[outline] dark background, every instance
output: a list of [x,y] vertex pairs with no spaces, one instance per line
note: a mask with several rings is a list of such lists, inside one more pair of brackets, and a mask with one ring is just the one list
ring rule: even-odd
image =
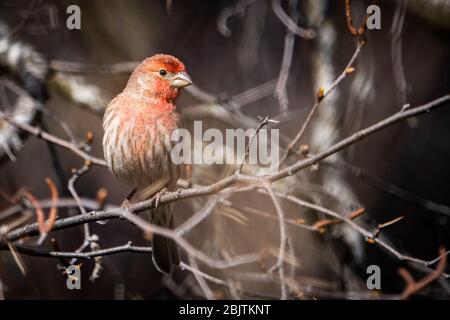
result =
[[[4,1],[0,1],[0,19],[11,28],[21,25],[15,37],[32,45],[49,60],[64,60],[95,64],[107,64],[125,61],[139,61],[158,52],[170,53],[182,59],[195,84],[200,88],[219,97],[229,97],[267,81],[277,78],[282,60],[285,28],[271,11],[270,1],[260,0],[248,7],[244,14],[229,18],[230,37],[225,37],[217,31],[217,18],[226,7],[233,5],[237,1],[173,1],[170,15],[166,9],[166,1]],[[450,109],[444,107],[429,114],[398,124],[372,136],[342,154],[346,162],[362,168],[372,176],[404,189],[419,197],[450,207],[450,154],[449,149]],[[186,292],[177,295],[165,287],[147,255],[125,253],[105,257],[103,274],[93,283],[83,276],[82,291],[68,291],[54,259],[22,256],[30,272],[23,278],[7,252],[0,252],[0,278],[6,287],[5,296],[13,299],[36,298],[70,298],[93,299],[121,297],[121,289],[125,288],[125,298],[182,298],[198,296],[188,283]],[[407,83],[407,102],[414,106],[427,102],[450,91],[450,68],[449,7],[430,14],[420,6],[420,1],[409,1],[402,36],[404,70]],[[351,105],[353,76],[341,83],[336,103],[328,107],[336,109],[336,130],[338,136],[345,136],[357,129],[374,123],[400,109],[402,105],[394,79],[391,55],[391,25],[397,1],[379,1],[382,12],[382,29],[368,32],[368,43],[360,57],[361,69],[355,68],[371,82],[368,98]],[[399,251],[424,259],[435,259],[439,245],[450,246],[448,215],[440,214],[395,196],[375,185],[374,181],[340,171],[340,179],[350,186],[368,213],[363,220],[371,227],[401,215],[405,219],[383,231]],[[334,245],[334,238],[300,235],[297,253],[302,257],[305,274],[330,279],[349,290],[350,285],[342,285],[342,269],[329,268],[321,252],[329,244],[341,263],[348,266],[365,284],[365,268],[372,263],[382,266],[382,292],[399,293],[404,283],[395,270],[403,264],[374,246],[361,241],[364,249],[363,259],[356,263],[348,244]],[[0,169],[0,189],[11,194],[25,186],[38,198],[50,197],[44,181],[47,176],[61,182],[54,172],[48,148],[44,142],[33,137],[27,137],[15,163],[3,158]],[[313,65],[314,55],[314,41],[297,38],[288,86],[290,109],[300,109],[305,115],[314,101],[317,90]],[[44,105],[51,113],[67,122],[77,136],[82,138],[89,130],[94,134],[93,154],[102,158],[101,139],[101,113],[68,101],[59,93],[49,89],[49,99]],[[347,63],[354,50],[354,41],[345,27],[344,1],[328,1],[326,14],[337,35],[336,45],[331,56],[337,74]],[[78,181],[77,189],[82,197],[94,198],[99,188],[106,187],[109,193],[108,203],[120,204],[128,191],[117,183],[105,168],[96,168]],[[92,231],[101,236],[101,246],[106,247],[125,243],[129,240],[145,245],[139,230],[121,221],[111,221],[106,225],[92,224]],[[128,75],[86,74],[84,79],[98,86],[108,102],[125,86]],[[244,107],[243,112],[250,117],[278,114],[278,103],[273,94]],[[26,20],[22,14],[32,2],[38,8],[48,6],[57,7],[58,27],[50,27],[44,12]],[[82,238],[81,228],[54,233],[64,250],[75,250]],[[238,252],[241,244],[265,229],[228,227],[225,237],[233,238]],[[68,30],[65,26],[65,8],[71,4],[79,4],[82,14],[82,30]],[[68,151],[56,149],[64,173],[69,177],[71,168],[79,168],[83,162]],[[303,122],[304,116],[284,122],[280,129],[282,134],[293,137]],[[189,237],[202,248],[213,236],[203,225]],[[444,287],[437,285],[423,292],[424,297],[448,297]],[[52,134],[63,136],[61,127],[43,116],[41,120]],[[365,11],[355,10],[369,5],[367,1],[354,1],[354,21],[359,22]],[[195,98],[185,92],[178,103],[179,110],[196,103]],[[183,201],[175,208],[186,216],[197,207]],[[309,13],[304,1],[300,1],[299,13],[307,19]],[[364,108],[360,124],[355,123],[355,116],[363,104]],[[174,278],[178,281],[185,279],[188,273],[180,271]],[[88,262],[82,271],[87,275],[93,264]],[[327,171],[323,169],[321,181],[325,184]],[[1,199],[0,208],[6,208],[10,205]],[[288,213],[294,217],[298,213],[293,209]],[[65,186],[60,184],[60,192],[64,194]],[[258,206],[256,198],[249,202]],[[424,274],[414,273],[418,278]],[[266,291],[262,285],[258,290]]]

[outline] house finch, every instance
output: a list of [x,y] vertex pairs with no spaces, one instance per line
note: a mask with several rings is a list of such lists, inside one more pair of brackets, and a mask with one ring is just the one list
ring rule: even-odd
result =
[[[180,115],[176,110],[175,101],[179,94],[180,89],[192,83],[183,63],[171,55],[158,54],[144,60],[132,73],[124,90],[110,102],[106,110],[103,121],[104,136],[103,141],[104,155],[109,168],[118,180],[134,190],[133,200],[143,200],[153,197],[163,190],[173,190],[180,175],[182,167],[172,162],[170,156],[173,145],[171,138],[172,132],[179,127]],[[153,261],[158,270],[165,273],[170,273],[173,265],[179,264],[178,248],[173,240],[154,233],[152,240],[152,251]],[[149,211],[151,222],[156,225],[169,228],[173,228],[173,220],[169,206],[165,204]]]

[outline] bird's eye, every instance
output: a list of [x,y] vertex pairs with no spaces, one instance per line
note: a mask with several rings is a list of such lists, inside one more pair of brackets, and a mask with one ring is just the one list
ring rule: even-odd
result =
[[164,76],[168,73],[167,72],[165,69],[161,69],[160,68],[159,73],[161,76]]

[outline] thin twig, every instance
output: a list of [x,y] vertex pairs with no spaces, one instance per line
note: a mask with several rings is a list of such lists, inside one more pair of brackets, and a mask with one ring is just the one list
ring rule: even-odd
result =
[[266,125],[271,122],[273,122],[277,123],[276,121],[271,119],[267,116],[265,117],[260,119],[260,122],[254,133],[250,139],[250,140],[246,148],[244,158],[237,171],[239,173],[241,172],[244,165],[249,155],[249,150],[254,141],[254,140],[258,135],[260,130]]
[[[343,221],[339,219],[323,219],[318,221],[313,224],[313,228],[318,231],[322,233],[325,232],[325,231],[328,226],[335,225],[343,223]],[[365,208],[360,208],[350,213],[348,216],[349,219],[353,220],[357,218],[362,215],[365,211]]]
[[318,96],[307,117],[301,128],[293,140],[289,144],[285,150],[280,160],[280,165],[283,164],[290,155],[295,147],[303,136],[308,126],[324,98],[325,98],[334,91],[337,87],[349,74],[353,73],[353,65],[358,57],[360,53],[363,46],[362,42],[358,42],[356,49],[350,60],[344,69],[341,73],[326,91],[321,92]]
[[[77,170],[74,169],[71,177],[68,182],[68,188],[72,196],[75,200],[78,206],[81,215],[87,215],[86,209],[85,209],[75,188],[75,183],[79,178],[90,170],[92,165],[90,161],[85,161],[83,167]],[[84,239],[82,243],[76,251],[77,252],[81,252],[85,250],[91,243],[96,241],[93,241],[98,239],[95,235],[91,235],[89,225],[88,223],[83,224]],[[74,258],[71,262],[71,264],[74,264],[76,260]]]

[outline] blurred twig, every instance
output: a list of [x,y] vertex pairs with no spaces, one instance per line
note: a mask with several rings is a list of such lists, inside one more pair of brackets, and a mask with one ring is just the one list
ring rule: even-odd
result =
[[439,263],[434,271],[430,273],[419,281],[414,280],[413,276],[409,272],[406,268],[400,268],[398,272],[402,276],[405,281],[407,285],[404,291],[402,292],[401,297],[402,299],[406,299],[421,290],[440,277],[444,270],[447,264],[447,256],[445,248],[441,247],[439,250],[439,254],[441,258],[439,261]]
[[[286,86],[291,66],[295,43],[295,33],[291,29],[287,28],[284,43],[283,56],[282,61],[275,92],[275,95],[279,102],[280,106],[280,112],[284,113],[288,110],[289,100],[288,102],[287,90]],[[297,5],[297,0],[293,0],[290,4],[291,4],[292,18],[293,23],[297,24],[299,18],[299,14],[294,11]],[[276,1],[272,1],[273,5],[276,5]]]
[[310,29],[306,29],[298,26],[296,22],[292,19],[289,16],[282,8],[280,2],[280,0],[272,0],[272,9],[278,18],[290,31],[296,35],[305,39],[311,39],[315,37],[315,31]]
[[47,224],[45,220],[45,215],[37,199],[28,191],[24,191],[23,195],[31,204],[35,210],[37,222],[39,227],[40,236],[37,242],[38,245],[41,245],[45,239],[47,235],[51,230],[56,220],[58,211],[56,204],[58,201],[58,192],[56,187],[51,179],[47,177],[46,182],[51,192],[52,198],[52,204],[47,222]]
[[50,142],[71,151],[85,160],[89,161],[93,164],[101,166],[106,166],[106,162],[102,159],[94,157],[82,150],[75,144],[59,138],[41,130],[39,127],[35,127],[25,123],[20,123],[16,121],[9,116],[3,113],[0,113],[0,119],[4,120],[18,128],[27,132],[39,138]]
[[56,71],[67,73],[84,73],[107,74],[131,73],[136,67],[140,62],[134,61],[130,61],[104,65],[92,64],[84,63],[69,61],[55,60],[51,60],[49,66],[51,70]]
[[284,300],[287,298],[284,270],[284,259],[287,242],[286,226],[285,223],[284,212],[274,192],[269,183],[266,183],[262,185],[267,191],[275,207],[278,218],[279,227],[280,233],[280,240],[279,251],[277,257],[277,261],[275,265],[270,269],[269,268],[269,273],[277,269],[279,274],[281,285],[281,299]]
[[217,20],[217,28],[220,33],[224,36],[229,37],[232,35],[231,31],[228,27],[228,21],[231,16],[240,14],[244,12],[246,8],[255,2],[257,0],[240,0],[236,5],[225,8],[220,14]]
[[406,104],[407,94],[407,85],[403,62],[402,37],[401,39],[406,9],[406,0],[400,0],[396,2],[396,7],[392,24],[391,29],[391,57],[393,69],[394,78],[397,89],[398,102],[402,105]]

